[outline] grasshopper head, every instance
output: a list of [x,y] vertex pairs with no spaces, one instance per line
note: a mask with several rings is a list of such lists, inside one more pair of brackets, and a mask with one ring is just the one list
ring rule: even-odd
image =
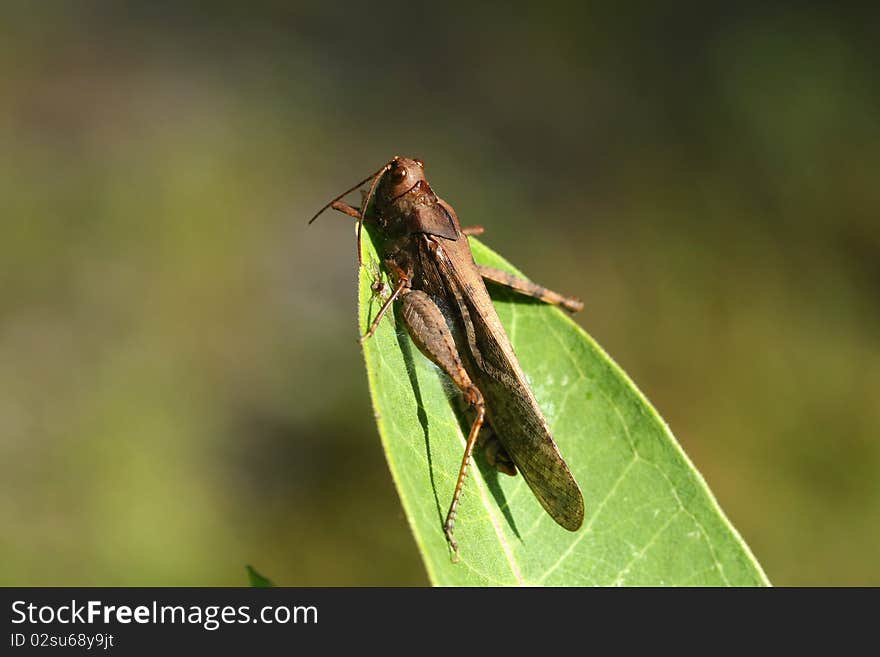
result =
[[[339,200],[365,183],[370,182],[369,192],[364,196],[358,218],[357,238],[358,248],[358,261],[361,265],[361,232],[370,202],[375,198],[377,210],[390,206],[411,191],[415,191],[414,196],[417,202],[424,203],[426,198],[436,200],[424,176],[424,165],[421,160],[396,156],[376,172],[342,193],[326,204],[310,219],[309,224],[313,223],[317,217]],[[411,202],[408,197],[400,202]]]
[[396,156],[390,162],[377,191],[377,195],[388,203],[395,200],[408,192],[421,182],[425,183],[424,166],[422,160]]

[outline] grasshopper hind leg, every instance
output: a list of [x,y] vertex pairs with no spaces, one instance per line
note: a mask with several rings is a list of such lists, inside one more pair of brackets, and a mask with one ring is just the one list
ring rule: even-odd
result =
[[[477,440],[476,447],[482,450],[487,464],[492,468],[504,474],[511,476],[517,476],[518,471],[514,462],[506,450],[490,422],[483,423],[483,425],[480,435]],[[467,409],[463,403],[459,405],[459,410],[464,413]]]
[[478,270],[484,280],[510,289],[520,294],[534,298],[550,304],[558,306],[572,313],[579,312],[583,309],[583,304],[579,299],[560,294],[544,287],[496,268],[479,265]]
[[516,476],[518,472],[512,459],[509,455],[496,435],[493,433],[484,440],[483,445],[484,454],[487,463],[501,473],[511,476]]
[[483,395],[470,378],[463,365],[451,332],[442,313],[430,296],[420,290],[405,290],[401,297],[402,319],[411,337],[421,352],[444,371],[463,394],[466,402],[476,411],[476,416],[470,429],[450,506],[444,524],[444,533],[457,561],[458,545],[454,535],[455,518],[475,444],[485,420],[485,407]]

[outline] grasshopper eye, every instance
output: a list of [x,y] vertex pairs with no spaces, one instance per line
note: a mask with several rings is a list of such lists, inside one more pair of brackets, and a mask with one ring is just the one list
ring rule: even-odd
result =
[[395,182],[399,182],[403,181],[406,177],[407,173],[406,169],[403,167],[398,167],[400,168],[395,167],[391,172],[391,177]]

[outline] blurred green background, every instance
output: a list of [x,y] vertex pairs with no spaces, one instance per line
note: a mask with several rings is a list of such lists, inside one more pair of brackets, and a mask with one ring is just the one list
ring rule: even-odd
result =
[[665,418],[776,585],[880,585],[880,92],[877,81],[876,12],[830,8],[768,9],[756,1],[719,11],[702,4],[555,3],[479,8],[467,3],[185,3],[4,2],[0,15],[0,493],[0,583],[7,585],[244,585],[246,562],[285,585],[407,585],[427,582],[388,473],[372,417],[355,324],[355,249],[350,220],[329,214],[307,230],[305,221],[324,202],[398,153],[424,158],[433,187],[454,205],[463,223],[486,225],[485,241],[538,281],[587,301],[579,321],[631,375]]

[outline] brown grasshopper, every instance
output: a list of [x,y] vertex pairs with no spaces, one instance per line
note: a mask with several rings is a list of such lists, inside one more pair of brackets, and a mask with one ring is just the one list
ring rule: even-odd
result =
[[[583,522],[584,506],[582,493],[561,455],[494,308],[484,280],[575,312],[583,309],[581,302],[494,268],[475,265],[466,235],[483,233],[480,227],[462,229],[454,209],[434,193],[425,177],[422,161],[396,156],[382,168],[324,206],[309,223],[330,206],[358,220],[358,260],[361,264],[360,236],[364,222],[375,225],[385,240],[382,257],[394,287],[362,339],[371,338],[391,304],[399,300],[403,324],[420,351],[448,375],[476,414],[469,433],[452,499],[443,528],[455,556],[459,548],[453,534],[455,518],[471,456],[481,428],[487,420],[496,435],[484,448],[488,464],[511,476],[519,470],[542,506],[557,523],[571,531],[577,530]],[[369,181],[370,185],[359,210],[341,201],[343,197]]]

